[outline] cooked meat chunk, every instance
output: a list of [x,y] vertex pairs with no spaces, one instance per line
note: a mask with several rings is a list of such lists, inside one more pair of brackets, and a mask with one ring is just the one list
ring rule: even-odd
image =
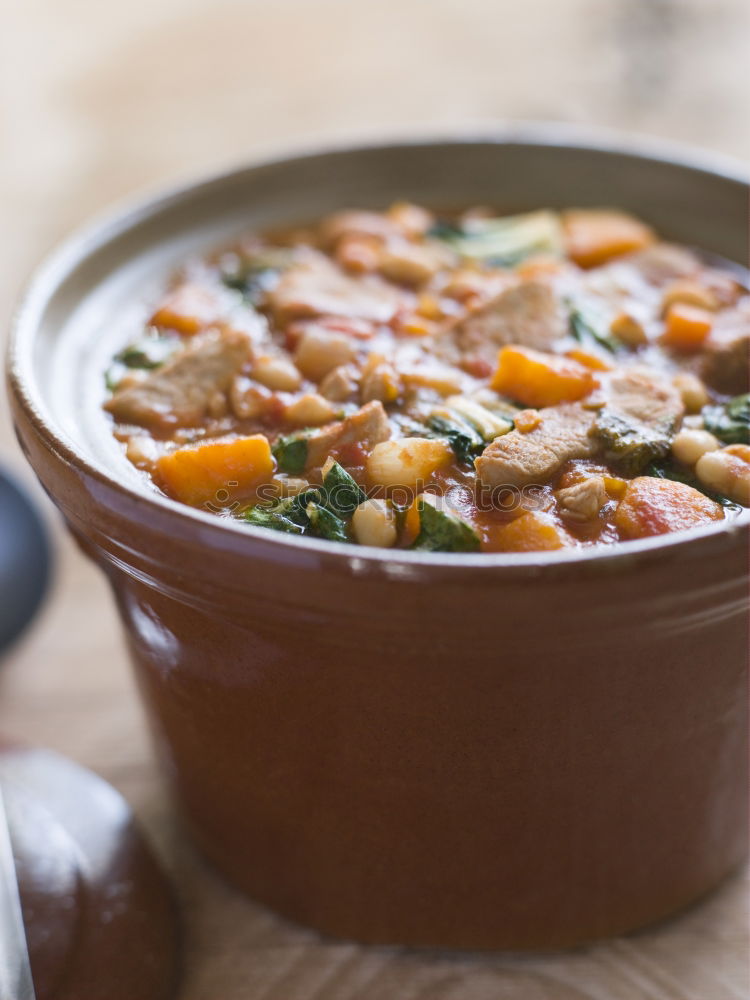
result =
[[733,395],[745,392],[750,388],[750,296],[741,300],[736,309],[729,311],[717,318],[706,344],[701,364],[701,374],[704,380],[718,391]]
[[355,396],[358,388],[358,378],[359,374],[356,368],[350,365],[340,365],[328,373],[319,384],[319,390],[324,397],[335,402],[342,402],[350,400]]
[[681,246],[660,242],[629,255],[625,260],[633,268],[649,283],[660,287],[675,280],[689,277],[699,271],[700,263],[693,251]]
[[324,427],[310,435],[307,440],[307,453],[306,464],[309,469],[322,466],[328,456],[345,446],[358,443],[368,448],[391,437],[391,427],[386,413],[380,401],[374,401],[367,404],[355,413],[342,421]]
[[494,440],[475,462],[478,477],[484,485],[492,489],[505,486],[520,486],[545,483],[560,470],[569,460],[593,457],[598,447],[591,435],[595,415],[578,404],[568,404],[542,410],[540,423],[526,434],[516,430]]
[[268,296],[269,302],[278,321],[284,323],[294,319],[322,316],[336,316],[349,317],[385,323],[392,319],[401,301],[400,293],[392,286],[373,276],[354,278],[344,273],[328,258],[322,254],[310,251],[286,271]]
[[559,506],[565,515],[580,520],[591,520],[597,517],[601,509],[608,501],[604,478],[598,475],[589,477],[568,487],[558,490],[556,494]]
[[548,350],[566,334],[566,323],[557,298],[549,285],[535,281],[528,281],[507,289],[480,309],[459,322],[449,331],[444,353],[448,359],[482,359],[494,364],[499,347],[515,344],[539,350]]
[[225,392],[249,355],[250,341],[244,333],[229,330],[209,332],[198,337],[172,361],[153,372],[142,381],[116,392],[105,406],[119,422],[169,430],[177,427],[197,425],[208,413],[212,400],[217,392]]
[[664,427],[674,430],[684,413],[684,405],[680,394],[669,378],[662,377],[652,371],[634,368],[614,376],[609,383],[607,408],[616,410],[620,415],[656,428]]
[[598,413],[593,433],[603,447],[606,459],[616,465],[624,473],[635,476],[651,462],[666,456],[669,450],[672,436],[677,429],[684,414],[684,403],[678,390],[670,380],[650,371],[633,369],[614,376],[609,383],[606,406]]
[[343,239],[347,237],[365,237],[381,241],[385,241],[399,235],[399,228],[387,217],[380,213],[362,210],[342,210],[328,217],[325,223],[321,228],[321,235],[324,245],[334,247]]

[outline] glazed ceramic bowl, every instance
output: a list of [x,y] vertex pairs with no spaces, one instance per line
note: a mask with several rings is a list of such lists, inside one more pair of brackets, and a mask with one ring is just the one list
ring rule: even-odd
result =
[[81,545],[104,570],[114,594],[157,745],[193,838],[220,870],[259,901],[323,932],[364,941],[475,948],[553,948],[624,932],[677,911],[712,888],[743,861],[747,836],[747,519],[606,550],[512,555],[446,555],[376,550],[266,533],[182,506],[160,495],[124,459],[101,409],[104,363],[145,317],[147,304],[185,254],[213,247],[248,227],[292,223],[347,205],[383,206],[398,197],[439,205],[492,203],[511,211],[548,206],[613,204],[635,211],[671,237],[744,263],[747,257],[747,179],[732,167],[586,140],[556,130],[527,128],[484,139],[404,143],[321,152],[240,169],[121,213],[75,236],[40,269],[16,315],[10,351],[10,393],[18,434],[29,460]]

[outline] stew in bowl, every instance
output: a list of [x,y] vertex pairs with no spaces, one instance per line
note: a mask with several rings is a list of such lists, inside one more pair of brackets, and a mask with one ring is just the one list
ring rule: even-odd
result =
[[116,354],[106,374],[113,429],[132,463],[169,497],[241,522],[281,532],[380,547],[448,552],[524,552],[609,545],[734,518],[750,501],[750,396],[748,392],[750,296],[741,273],[692,249],[663,241],[647,223],[616,209],[538,210],[508,217],[481,206],[445,216],[401,201],[382,212],[360,209],[333,212],[312,226],[251,235],[206,258],[188,260],[129,344]]

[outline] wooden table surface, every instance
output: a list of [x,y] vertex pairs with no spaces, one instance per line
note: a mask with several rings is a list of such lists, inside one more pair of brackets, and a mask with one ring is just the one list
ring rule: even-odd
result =
[[[750,158],[750,104],[746,75],[750,6],[743,0],[505,0],[379,0],[371,5],[353,0],[133,0],[121,5],[87,0],[5,2],[0,51],[0,310],[5,320],[23,278],[40,255],[74,225],[119,197],[288,146],[346,137],[489,125],[504,118],[530,118],[600,124],[679,139],[746,159]],[[749,997],[747,879],[738,875],[700,906],[661,927],[573,954],[538,957],[475,956],[364,948],[319,938],[280,920],[228,887],[198,859],[180,837],[149,747],[109,595],[100,576],[73,548],[43,499],[57,548],[56,584],[38,623],[3,663],[0,681],[0,732],[56,748],[102,774],[129,798],[174,879],[186,923],[187,953],[183,1000],[618,1000],[742,1000]],[[3,404],[0,420],[1,455],[31,486],[32,480],[16,449]]]

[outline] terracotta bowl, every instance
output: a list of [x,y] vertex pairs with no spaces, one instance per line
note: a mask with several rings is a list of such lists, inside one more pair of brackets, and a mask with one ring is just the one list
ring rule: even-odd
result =
[[110,581],[156,742],[194,841],[232,881],[279,912],[328,933],[362,941],[473,948],[547,949],[625,932],[675,912],[707,892],[741,863],[747,844],[747,520],[602,551],[473,556],[381,551],[263,533],[177,504],[156,493],[124,459],[101,410],[105,361],[146,316],[147,304],[184,254],[214,246],[248,227],[292,223],[348,204],[381,206],[398,197],[439,205],[493,203],[511,211],[572,204],[615,204],[643,215],[669,237],[745,262],[748,182],[739,169],[548,129],[519,129],[488,139],[406,143],[327,151],[236,170],[116,215],[72,238],[40,269],[16,315],[9,359],[11,401],[21,445],[74,535]]

